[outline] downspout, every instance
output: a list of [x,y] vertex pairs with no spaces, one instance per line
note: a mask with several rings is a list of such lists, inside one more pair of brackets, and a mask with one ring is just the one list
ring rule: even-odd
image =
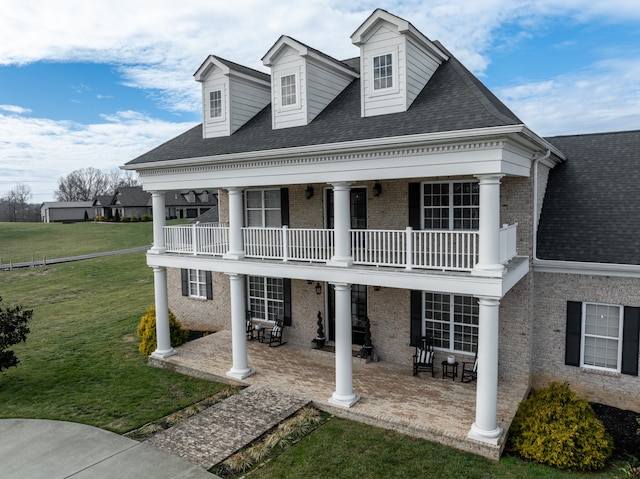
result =
[[538,197],[538,164],[542,161],[549,158],[551,153],[551,149],[547,149],[546,153],[542,156],[534,160],[533,169],[534,180],[533,183],[533,215],[532,222],[533,226],[532,239],[532,257],[533,261],[537,260],[537,239],[538,217],[537,205]]

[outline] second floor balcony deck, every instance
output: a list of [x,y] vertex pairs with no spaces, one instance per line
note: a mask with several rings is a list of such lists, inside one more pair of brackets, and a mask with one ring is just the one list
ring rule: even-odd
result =
[[[477,231],[416,230],[409,227],[404,230],[382,230],[354,229],[350,230],[351,253],[353,264],[408,269],[470,272],[478,262],[480,236]],[[292,261],[319,264],[330,262],[335,253],[335,238],[333,229],[300,229],[284,226],[280,228],[264,228],[248,227],[242,228],[245,258],[249,258],[288,262]],[[217,223],[170,226],[164,227],[165,248],[167,253],[223,257],[229,250],[229,226]],[[516,255],[516,242],[517,224],[503,226],[499,233],[501,263],[505,264]]]

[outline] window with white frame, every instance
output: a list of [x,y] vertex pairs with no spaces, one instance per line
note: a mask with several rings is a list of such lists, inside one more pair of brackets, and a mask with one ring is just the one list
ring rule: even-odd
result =
[[423,229],[464,230],[479,230],[479,183],[471,181],[463,181],[460,182],[423,183]]
[[274,321],[278,318],[284,316],[284,283],[282,278],[250,276],[248,279],[248,293],[249,308],[252,318],[270,321]]
[[210,118],[222,118],[222,90],[216,90],[209,93],[210,113]]
[[246,225],[249,227],[282,227],[281,198],[280,189],[267,189],[265,190],[247,190],[245,194],[246,196]]
[[289,74],[291,75],[282,76],[280,79],[281,95],[281,105],[284,106],[294,105],[297,103],[296,80],[296,74]]
[[393,68],[392,61],[393,57],[390,53],[373,57],[373,68],[374,90],[380,90],[394,87],[393,86]]
[[620,370],[620,363],[622,340],[623,308],[618,305],[591,303],[583,303],[582,366],[600,369]]
[[188,271],[188,278],[189,296],[194,297],[203,298],[207,298],[207,288],[206,273],[204,270],[190,269]]
[[428,292],[424,292],[423,301],[424,335],[433,337],[434,347],[447,351],[471,353],[476,353],[478,341],[478,329],[479,307],[476,299],[470,296],[454,295]]

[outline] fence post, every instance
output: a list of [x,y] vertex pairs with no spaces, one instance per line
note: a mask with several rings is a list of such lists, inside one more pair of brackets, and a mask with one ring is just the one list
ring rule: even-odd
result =
[[193,255],[197,255],[198,248],[197,236],[197,232],[196,228],[198,223],[194,223],[192,226],[192,241]]
[[406,260],[405,258],[406,266],[406,270],[412,270],[413,264],[413,238],[412,234],[414,229],[410,226],[406,228],[405,240],[406,244]]

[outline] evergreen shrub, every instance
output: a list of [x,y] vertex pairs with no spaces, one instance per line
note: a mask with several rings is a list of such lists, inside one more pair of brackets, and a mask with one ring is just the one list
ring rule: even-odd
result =
[[523,458],[561,469],[568,469],[584,471],[592,471],[604,468],[613,450],[613,440],[606,431],[602,422],[596,418],[594,411],[586,399],[581,398],[569,388],[568,383],[561,384],[553,382],[549,386],[532,391],[530,397],[522,402],[512,424],[510,432],[513,449]]
[[[146,358],[155,350],[157,345],[156,327],[156,313],[155,306],[150,306],[147,310],[146,314],[142,317],[137,328],[137,334],[140,340],[139,347],[140,353]],[[172,346],[179,346],[185,343],[188,338],[188,331],[183,329],[173,313],[169,310],[170,341]]]
[[153,220],[152,216],[150,215],[144,215],[141,217],[141,221],[144,222],[148,222]]

